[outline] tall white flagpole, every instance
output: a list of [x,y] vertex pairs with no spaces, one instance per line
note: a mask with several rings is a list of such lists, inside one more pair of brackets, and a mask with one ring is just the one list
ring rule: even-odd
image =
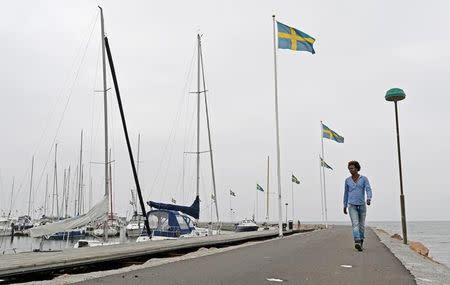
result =
[[320,155],[319,158],[319,167],[320,185],[321,203],[321,211],[322,223],[324,223],[324,211],[323,194],[323,190],[322,173],[322,161]]
[[256,204],[255,208],[256,206],[256,211],[255,222],[257,222],[258,218],[258,205],[259,207],[258,202],[258,195],[259,189],[256,189]]
[[280,152],[279,129],[278,106],[278,99],[277,76],[277,63],[276,30],[276,24],[275,15],[273,15],[273,35],[274,57],[274,79],[275,101],[275,108],[276,130],[276,136],[277,158],[277,173],[278,195],[278,215],[279,237],[283,237],[282,224],[282,215],[281,180],[280,157]]
[[[324,166],[321,162],[322,167],[323,181],[323,185],[324,201],[325,223],[325,227],[328,228],[327,210],[327,206],[326,189],[326,183]],[[324,149],[323,136],[323,124],[321,120],[321,141],[322,155],[322,159],[325,163]]]
[[269,220],[269,155],[267,158],[267,176],[266,180],[267,184],[266,188],[267,194],[266,192],[267,196],[266,213],[266,222],[268,226]]
[[230,200],[230,221],[233,222],[232,213],[232,200],[231,195],[232,197],[231,192],[231,188],[230,190],[230,194],[229,192]]
[[294,182],[292,182],[293,175],[293,171],[292,173],[291,180],[291,186],[292,190],[291,188],[292,194],[292,208],[291,206],[292,210],[292,220],[294,220]]

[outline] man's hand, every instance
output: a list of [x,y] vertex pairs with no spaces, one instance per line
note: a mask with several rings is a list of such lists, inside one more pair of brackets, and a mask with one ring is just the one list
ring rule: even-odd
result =
[[344,214],[347,215],[347,208],[345,206],[343,209]]
[[371,200],[369,199],[367,199],[366,203],[368,204],[366,205],[371,205]]

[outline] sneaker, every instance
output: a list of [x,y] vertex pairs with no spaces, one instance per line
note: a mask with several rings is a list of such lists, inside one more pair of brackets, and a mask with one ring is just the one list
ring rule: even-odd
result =
[[357,251],[362,251],[362,245],[361,241],[355,241],[355,249],[359,250]]

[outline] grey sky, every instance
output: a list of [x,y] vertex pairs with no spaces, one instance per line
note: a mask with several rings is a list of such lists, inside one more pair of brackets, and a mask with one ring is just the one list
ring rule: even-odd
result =
[[[12,176],[22,187],[14,196],[14,209],[26,213],[31,155],[36,153],[34,208],[42,206],[45,189],[45,174],[52,178],[53,154],[48,154],[67,98],[71,96],[57,140],[59,144],[59,182],[61,186],[63,168],[77,166],[80,129],[85,131],[85,188],[90,161],[103,161],[103,131],[101,95],[93,91],[100,89],[99,26],[98,18],[83,60],[84,50],[98,12],[97,3],[104,7],[106,30],[111,46],[131,135],[136,149],[137,134],[142,133],[141,181],[147,199],[168,201],[173,197],[182,202],[183,150],[193,151],[190,143],[195,134],[193,130],[185,136],[186,126],[191,126],[194,98],[189,92],[195,88],[194,78],[188,76],[194,54],[196,32],[203,33],[203,46],[212,125],[220,213],[223,220],[229,220],[229,188],[238,194],[231,204],[237,211],[237,218],[249,217],[253,213],[256,182],[265,187],[266,156],[271,158],[271,192],[276,191],[272,21],[271,16],[275,12],[279,21],[299,29],[316,38],[316,54],[280,50],[278,59],[283,190],[283,199],[291,203],[291,170],[302,182],[295,190],[296,219],[320,221],[319,163],[320,139],[320,120],[345,137],[344,145],[325,140],[326,161],[336,169],[327,173],[328,216],[330,220],[348,220],[342,213],[343,180],[348,176],[346,161],[359,160],[373,187],[374,199],[368,214],[368,220],[399,220],[399,189],[394,126],[394,105],[384,101],[384,92],[391,87],[402,87],[408,98],[399,104],[407,215],[409,220],[450,220],[450,215],[445,202],[450,200],[449,183],[445,178],[448,167],[450,134],[445,130],[449,121],[448,104],[448,89],[450,39],[447,35],[449,4],[445,1],[356,1],[135,1],[126,3],[122,1],[24,1],[4,2],[0,14],[0,92],[2,100],[0,130],[1,209],[8,209]],[[111,135],[114,161],[114,205],[122,216],[129,210],[130,190],[133,183],[114,92],[110,91]],[[185,159],[185,202],[190,203],[194,197],[193,156]],[[207,154],[202,157],[202,200],[210,195],[210,177]],[[101,165],[92,164],[94,198],[98,200],[103,193]],[[275,195],[271,195],[271,219],[276,220]],[[208,200],[202,208],[201,219],[209,219]],[[202,149],[206,149],[206,131],[202,128]],[[261,194],[259,219],[265,208]]]

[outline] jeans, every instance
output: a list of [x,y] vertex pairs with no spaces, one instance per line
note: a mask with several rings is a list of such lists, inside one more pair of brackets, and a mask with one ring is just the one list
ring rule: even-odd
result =
[[349,210],[349,214],[352,224],[353,239],[356,241],[364,240],[365,236],[364,237],[365,224],[366,210],[366,206],[365,204],[361,205],[355,205],[349,204],[348,208]]

